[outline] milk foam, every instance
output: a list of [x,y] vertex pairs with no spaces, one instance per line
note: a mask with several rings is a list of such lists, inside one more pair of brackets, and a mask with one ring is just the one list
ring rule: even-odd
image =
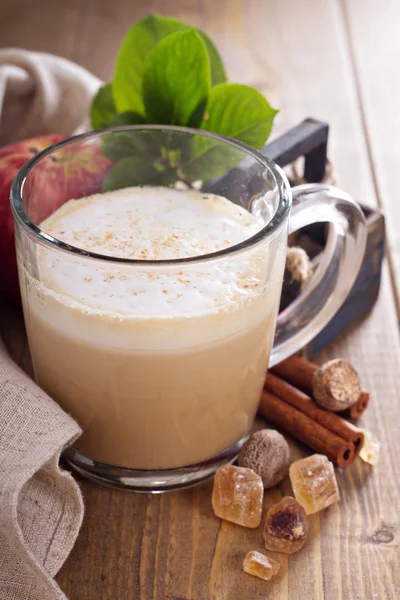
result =
[[[184,258],[207,254],[235,245],[252,236],[265,225],[262,221],[225,198],[192,190],[182,191],[164,188],[135,187],[69,201],[41,224],[42,230],[56,238],[84,250],[112,257],[146,260],[160,260]],[[224,259],[217,265],[180,265],[169,267],[136,266],[101,262],[69,256],[46,249],[40,249],[38,259],[42,284],[67,305],[81,307],[89,313],[109,314],[139,318],[154,317],[188,316],[234,309],[246,299],[258,292],[264,270],[255,257]]]

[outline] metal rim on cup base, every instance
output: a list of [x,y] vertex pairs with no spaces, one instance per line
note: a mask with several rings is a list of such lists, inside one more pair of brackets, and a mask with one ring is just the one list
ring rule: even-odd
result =
[[248,438],[249,434],[245,433],[238,441],[218,455],[206,461],[185,467],[166,470],[143,470],[123,468],[101,462],[88,457],[75,448],[69,448],[64,451],[63,457],[69,466],[84,477],[110,487],[132,492],[155,493],[160,493],[182,489],[197,485],[211,478],[219,467],[225,464],[234,462],[242,446]]

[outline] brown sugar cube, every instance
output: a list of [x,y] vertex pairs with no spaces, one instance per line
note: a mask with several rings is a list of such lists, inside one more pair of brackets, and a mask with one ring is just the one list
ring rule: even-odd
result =
[[264,490],[263,484],[260,476],[255,473],[250,469],[229,465],[224,465],[218,469],[215,475],[212,497],[212,505],[215,515],[225,520],[250,528],[256,528],[260,524],[261,518],[263,494]]
[[340,496],[333,465],[325,455],[314,454],[312,456],[296,461],[290,466],[289,473],[291,482],[296,499],[304,508],[308,515],[319,511],[339,501]]
[[361,430],[364,435],[364,442],[360,452],[360,456],[362,460],[372,465],[376,465],[379,461],[381,449],[381,444],[379,440],[368,430],[363,429]]
[[247,573],[262,579],[268,581],[279,572],[280,564],[276,561],[256,551],[249,551],[246,556],[243,563],[243,570]]
[[284,497],[281,501],[270,508],[266,517],[264,529],[264,536],[265,546],[268,550],[290,554],[296,552],[302,548],[307,538],[308,530],[308,521],[306,513],[304,509],[294,498],[288,497]]
[[283,436],[278,432],[274,430],[263,429],[253,434],[245,444],[240,453],[238,459],[239,465],[243,467],[250,468],[259,475],[260,475],[263,481],[264,488],[269,488],[278,484],[288,473],[290,461],[290,452],[288,444]]

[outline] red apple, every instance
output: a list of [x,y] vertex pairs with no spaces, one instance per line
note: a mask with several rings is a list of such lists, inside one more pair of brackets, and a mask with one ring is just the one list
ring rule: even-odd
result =
[[[24,186],[24,205],[32,221],[38,225],[67,200],[98,192],[111,163],[102,153],[99,144],[82,141],[78,141],[74,145],[62,147],[51,155],[44,158],[29,174]],[[9,200],[12,181],[23,164],[43,149],[65,138],[62,134],[51,134],[16,143],[0,149],[0,295],[12,301],[19,299],[19,290],[14,239],[13,220]]]

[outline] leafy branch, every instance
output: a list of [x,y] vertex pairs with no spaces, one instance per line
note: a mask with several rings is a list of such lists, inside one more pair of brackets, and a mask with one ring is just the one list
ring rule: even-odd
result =
[[[178,20],[157,15],[152,15],[134,24],[122,42],[117,58],[113,80],[100,88],[92,103],[90,114],[93,128],[101,129],[122,125],[149,124],[177,125],[197,128],[235,138],[257,149],[261,149],[269,136],[276,113],[261,93],[249,86],[227,83],[224,66],[215,45],[205,33]],[[111,169],[104,185],[105,189],[150,182],[167,184],[178,179],[191,181],[219,176],[241,160],[238,151],[211,138],[195,136],[189,148],[183,136],[143,131],[134,135],[127,132],[110,136],[104,135],[104,153],[117,163]]]

